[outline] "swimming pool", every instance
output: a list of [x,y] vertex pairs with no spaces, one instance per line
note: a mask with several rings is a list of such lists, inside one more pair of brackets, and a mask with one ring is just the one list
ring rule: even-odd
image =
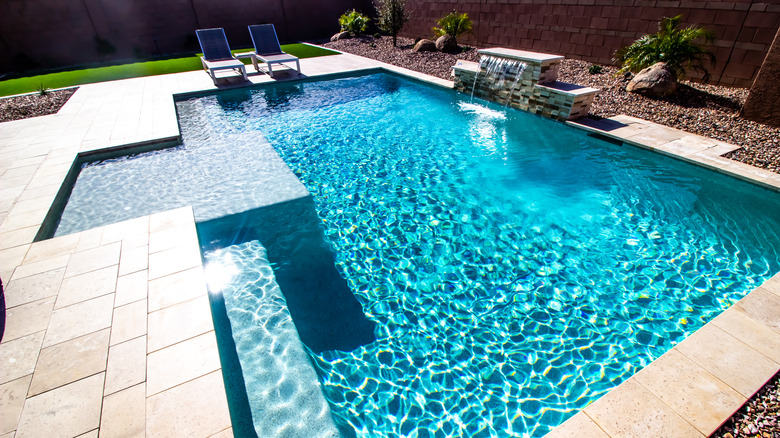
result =
[[[234,91],[178,102],[184,145],[175,149],[86,165],[76,185],[57,234],[71,232],[61,224],[84,224],[96,209],[110,210],[108,221],[121,220],[114,215],[193,204],[206,261],[231,265],[234,273],[220,285],[228,312],[249,317],[230,319],[244,375],[251,375],[254,362],[241,356],[258,341],[249,326],[267,310],[233,298],[265,295],[275,277],[316,370],[332,412],[344,436],[540,436],[656,358],[780,269],[780,202],[774,193],[649,152],[601,141],[564,125],[491,104],[473,105],[463,96],[384,74],[321,82],[280,85],[272,88]],[[277,152],[306,188],[288,179],[256,182],[259,166],[278,166]],[[164,179],[163,190],[143,192],[142,180]],[[282,197],[265,201],[270,183],[284,188]],[[85,219],[68,220],[69,211],[84,212]],[[101,196],[105,179],[117,182]],[[267,137],[276,153],[266,148],[260,137]]]

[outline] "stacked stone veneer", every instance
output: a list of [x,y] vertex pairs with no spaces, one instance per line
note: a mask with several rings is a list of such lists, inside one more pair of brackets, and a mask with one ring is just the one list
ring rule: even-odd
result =
[[[474,96],[559,120],[572,120],[587,115],[594,97],[599,90],[556,81],[562,56],[500,48],[479,50],[484,59],[480,63],[460,61],[452,68],[456,89],[470,95],[473,89]],[[500,64],[498,68],[491,68],[489,59],[495,64]]]

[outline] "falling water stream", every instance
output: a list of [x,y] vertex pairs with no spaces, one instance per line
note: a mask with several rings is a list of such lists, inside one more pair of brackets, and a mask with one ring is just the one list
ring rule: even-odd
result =
[[512,71],[516,71],[516,75],[505,104],[507,107],[515,88],[528,64],[520,61],[490,56],[482,56],[479,62],[479,68],[476,72],[471,92],[471,101],[473,101],[474,94],[480,72],[484,69],[485,73],[482,80],[488,80],[494,78],[490,83],[490,89],[494,91],[502,88],[506,81],[507,77]]
[[511,87],[504,106],[508,107],[515,89],[523,74],[527,66],[527,63],[519,62],[518,65],[518,70],[516,74],[515,79]]

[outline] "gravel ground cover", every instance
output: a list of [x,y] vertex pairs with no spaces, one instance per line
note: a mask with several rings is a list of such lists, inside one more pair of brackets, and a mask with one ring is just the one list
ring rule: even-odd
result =
[[55,91],[49,91],[44,94],[36,93],[0,99],[0,122],[16,120],[52,114],[56,113],[68,100],[77,88],[69,88]]
[[[748,89],[735,88],[681,81],[679,91],[674,97],[664,100],[648,98],[624,91],[628,80],[625,76],[616,75],[617,67],[603,66],[601,74],[590,74],[588,70],[592,64],[584,61],[564,59],[559,72],[559,80],[600,89],[591,108],[591,116],[608,117],[619,114],[627,114],[692,133],[714,138],[742,147],[728,156],[732,159],[780,173],[780,127],[774,127],[739,118],[738,113],[748,94]],[[450,72],[457,59],[478,61],[480,57],[475,48],[464,46],[464,53],[454,54],[424,52],[418,53],[411,52],[414,40],[399,37],[398,47],[393,47],[391,38],[362,37],[326,43],[325,47],[374,59],[450,80]]]

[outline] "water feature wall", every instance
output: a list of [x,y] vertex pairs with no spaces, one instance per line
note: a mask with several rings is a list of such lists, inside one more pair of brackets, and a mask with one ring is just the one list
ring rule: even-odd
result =
[[479,63],[459,60],[453,68],[453,73],[456,89],[472,96],[494,101],[509,106],[559,120],[572,120],[587,115],[594,96],[600,90],[557,81],[558,69],[563,56],[501,48],[478,50],[483,55]]

